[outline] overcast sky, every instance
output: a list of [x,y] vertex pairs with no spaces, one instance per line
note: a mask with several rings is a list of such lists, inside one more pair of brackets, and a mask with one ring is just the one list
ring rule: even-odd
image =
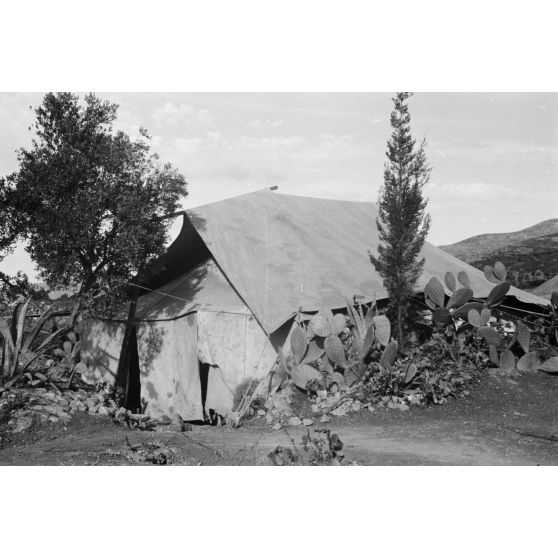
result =
[[[376,201],[382,179],[392,95],[387,93],[207,94],[99,94],[120,105],[117,127],[134,136],[141,125],[151,133],[153,149],[181,170],[189,184],[189,195],[182,205],[187,208],[275,185],[282,193],[363,201]],[[435,244],[448,244],[480,233],[518,230],[549,218],[558,217],[558,94],[417,93],[410,100],[413,136],[428,139],[427,156],[433,169],[430,183],[426,189],[432,221],[429,241]],[[0,94],[0,176],[17,170],[16,148],[30,145],[31,134],[28,130],[35,116],[29,107],[40,104],[42,94]],[[35,279],[32,263],[19,246],[15,253],[0,263],[0,268],[10,274],[22,269]]]

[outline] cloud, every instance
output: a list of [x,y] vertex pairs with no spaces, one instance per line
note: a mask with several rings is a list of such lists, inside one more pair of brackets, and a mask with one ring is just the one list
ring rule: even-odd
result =
[[173,143],[175,148],[178,152],[182,154],[189,155],[196,153],[200,149],[204,142],[203,138],[196,137],[190,138],[179,137],[175,139]]
[[[504,184],[484,182],[458,183],[433,183],[426,185],[425,194],[429,199],[428,210],[432,217],[432,226],[428,241],[438,244],[449,244],[479,234],[519,230],[549,217],[545,214],[541,214],[540,207],[533,204],[533,194],[530,188],[513,188]],[[546,206],[552,207],[552,195],[538,195],[542,199],[547,198]]]
[[442,183],[431,182],[426,186],[425,191],[426,196],[429,197],[431,204],[443,205],[478,204],[485,204],[490,202],[501,203],[512,200],[527,198],[528,194],[524,190],[509,187],[501,184],[480,182],[462,183]]
[[512,140],[484,140],[473,146],[464,144],[460,145],[438,142],[432,144],[437,154],[444,159],[448,157],[471,160],[476,163],[483,162],[494,162],[495,159],[502,160],[507,160],[512,159],[516,162],[537,162],[549,158],[558,158],[558,147],[539,144],[532,142],[524,142]]
[[181,104],[177,105],[172,102],[166,102],[165,104],[153,110],[152,117],[156,126],[161,127],[171,125],[204,126],[213,126],[213,121],[212,114],[206,109],[198,109],[189,104]]
[[245,126],[249,128],[260,128],[265,127],[278,128],[284,125],[283,120],[264,120],[256,119],[248,122]]

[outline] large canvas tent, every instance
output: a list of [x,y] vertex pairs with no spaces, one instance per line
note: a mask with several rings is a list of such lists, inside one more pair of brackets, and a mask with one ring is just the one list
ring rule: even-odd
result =
[[[275,361],[278,348],[289,330],[285,326],[299,311],[311,313],[325,308],[333,310],[343,308],[348,297],[358,294],[368,301],[388,297],[381,278],[370,263],[369,251],[376,251],[379,240],[376,225],[377,210],[374,204],[285,195],[265,190],[186,210],[182,231],[155,267],[138,302],[129,360],[131,369],[138,373],[142,409],[153,416],[177,413],[185,420],[202,420],[204,407],[226,415],[231,409],[234,390],[244,379],[265,376]],[[82,352],[89,363],[89,381],[114,381],[124,336],[125,321],[92,320],[83,335]],[[426,264],[416,287],[419,292],[432,276],[442,278],[447,271],[468,273],[475,297],[486,297],[494,285],[485,278],[483,273],[427,242],[421,251]],[[512,305],[545,305],[548,301],[512,287],[509,293]]]

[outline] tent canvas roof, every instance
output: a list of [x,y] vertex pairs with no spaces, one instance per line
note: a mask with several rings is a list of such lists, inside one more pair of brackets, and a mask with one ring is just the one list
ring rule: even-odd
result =
[[[369,300],[386,298],[387,294],[380,277],[370,262],[368,252],[377,248],[379,240],[376,224],[377,209],[373,203],[343,201],[286,195],[263,190],[187,210],[183,230],[166,255],[167,260],[189,260],[183,249],[204,244],[217,265],[210,267],[210,275],[220,270],[224,278],[256,317],[267,333],[273,332],[300,309],[309,312],[325,308],[340,308],[346,305],[346,298],[358,293]],[[426,242],[421,254],[425,259],[424,270],[416,288],[419,292],[433,275],[442,280],[445,273],[450,270],[455,274],[462,270],[468,272],[475,297],[486,297],[494,285],[485,278],[483,272],[461,261],[433,245]],[[513,287],[509,294],[525,303],[545,305],[548,301]],[[224,286],[223,280],[210,276],[208,280],[221,293]],[[187,273],[175,280],[173,289],[184,290],[179,284],[189,280]],[[224,295],[224,302],[233,303],[237,297]],[[142,297],[145,306],[155,293]]]
[[543,298],[550,299],[553,291],[558,291],[558,275],[551,278],[544,283],[534,289],[533,289],[532,293]]

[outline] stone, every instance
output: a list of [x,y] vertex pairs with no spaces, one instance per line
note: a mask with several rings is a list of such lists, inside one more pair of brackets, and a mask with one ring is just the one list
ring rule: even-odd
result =
[[352,400],[348,400],[332,411],[331,412],[332,415],[340,417],[340,416],[344,416],[348,413],[352,406],[353,401]]
[[264,416],[266,415],[266,411],[262,409],[258,409],[257,414],[259,416]]
[[320,423],[327,423],[331,421],[331,418],[327,415],[324,414],[320,419]]
[[109,408],[105,406],[99,406],[98,409],[98,414],[102,416],[109,416],[111,413]]
[[310,426],[314,424],[314,420],[307,418],[306,418],[302,420],[302,424],[305,426]]
[[274,420],[274,418],[272,414],[268,413],[266,416],[266,424],[272,424]]
[[281,423],[277,422],[279,423],[275,423],[272,427],[273,430],[278,430],[282,428],[282,427]]
[[294,416],[292,416],[288,419],[287,423],[289,427],[290,426],[294,427],[299,426],[302,424],[302,420],[298,417]]
[[359,412],[361,409],[361,402],[356,400],[352,402],[351,409],[354,412]]
[[36,421],[36,418],[32,415],[28,415],[26,416],[22,416],[15,419],[10,420],[8,424],[9,424],[11,430],[16,433],[24,432],[32,427]]
[[96,398],[99,402],[103,403],[109,398],[107,393],[103,391],[102,391],[93,396],[93,398]]
[[59,418],[53,415],[52,415],[48,417],[48,420],[53,423],[55,423],[59,421]]
[[317,404],[313,404],[311,407],[311,411],[314,413],[318,413],[320,410],[320,406]]
[[318,390],[317,392],[318,398],[322,400],[326,400],[328,396],[327,390]]
[[57,419],[58,418],[64,422],[70,422],[72,417],[71,417],[70,413],[64,412],[65,413],[60,413],[57,415]]

